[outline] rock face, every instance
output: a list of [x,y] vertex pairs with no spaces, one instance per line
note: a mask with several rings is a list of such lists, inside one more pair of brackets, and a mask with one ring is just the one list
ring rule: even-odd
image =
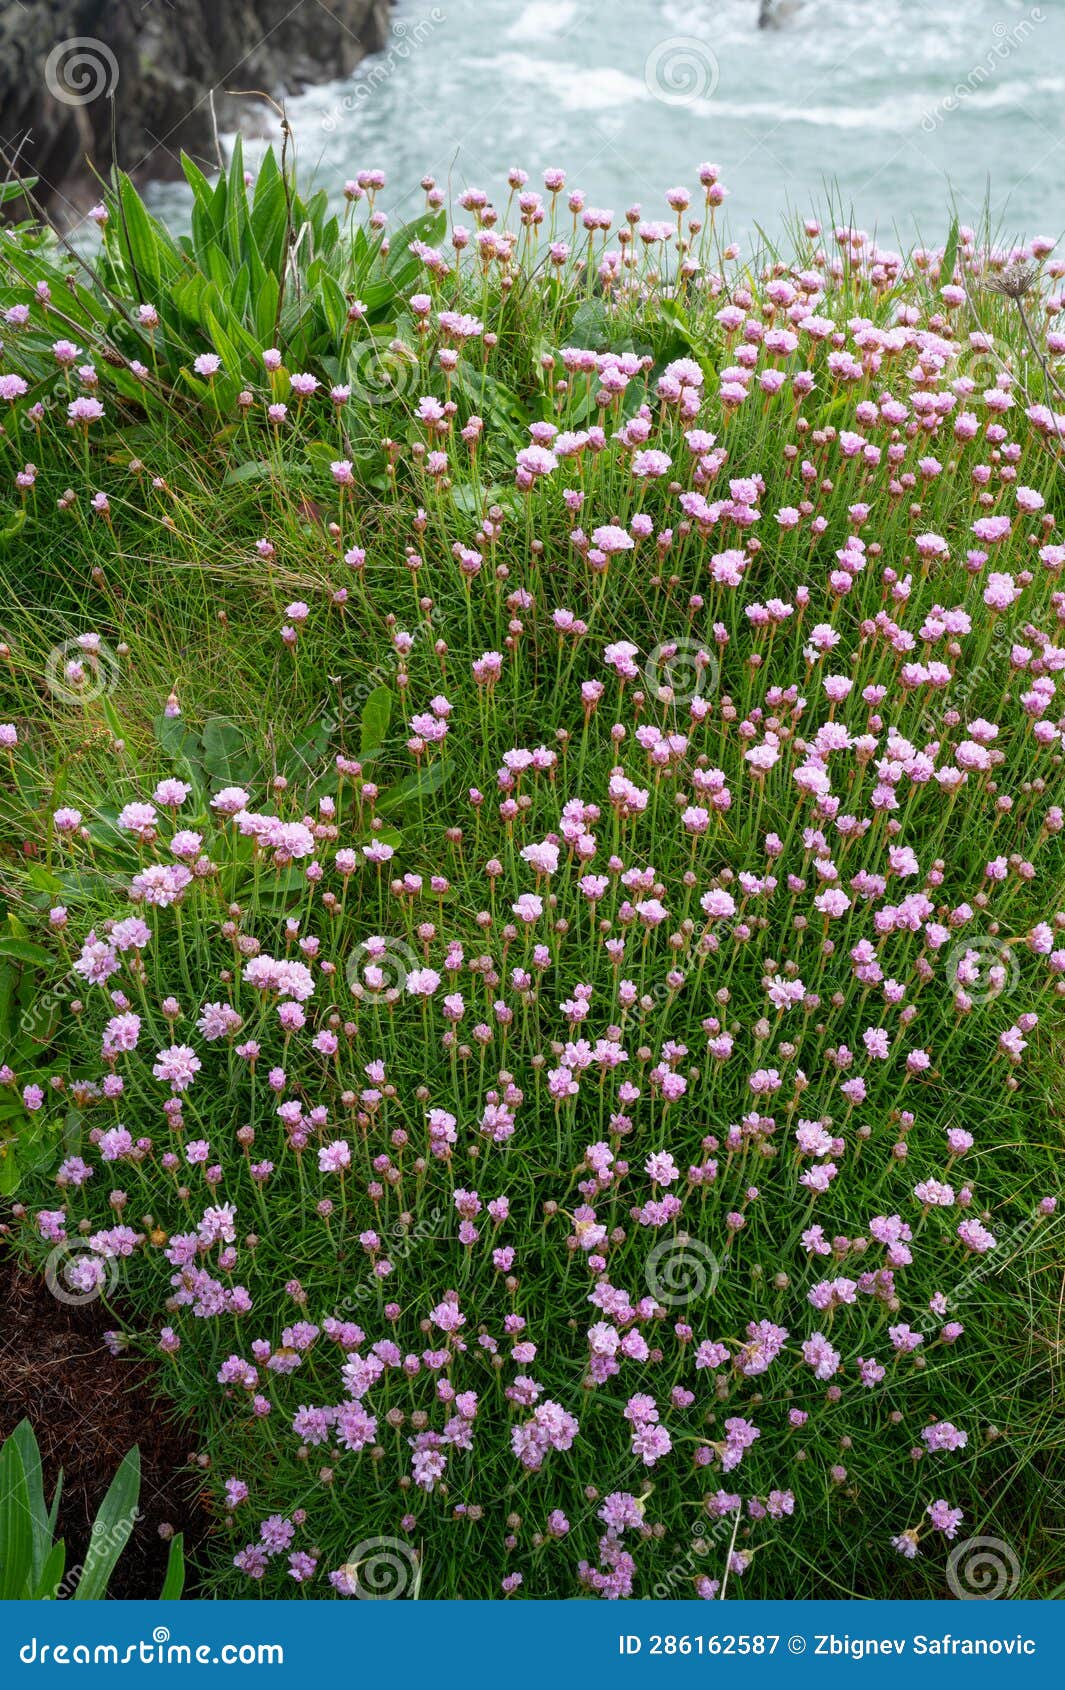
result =
[[[113,159],[138,180],[179,177],[179,154],[183,149],[201,162],[216,162],[210,93],[220,128],[237,128],[253,102],[236,100],[224,90],[254,90],[274,95],[347,75],[367,53],[382,49],[389,36],[388,0],[24,0],[0,0],[0,129],[5,175],[17,154],[17,171],[41,178],[37,192],[54,216],[68,215],[94,193],[92,168],[106,175]],[[23,201],[11,210],[25,215]]]

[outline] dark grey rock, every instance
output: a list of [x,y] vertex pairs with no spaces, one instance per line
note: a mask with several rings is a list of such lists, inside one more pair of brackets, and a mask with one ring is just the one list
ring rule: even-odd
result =
[[[95,197],[93,169],[106,176],[114,159],[137,180],[178,178],[182,149],[204,164],[216,163],[210,92],[220,128],[239,127],[250,102],[234,99],[226,90],[258,90],[274,96],[349,74],[367,53],[382,49],[389,35],[389,0],[23,0],[0,0],[0,139],[6,161],[17,156],[19,173],[39,176],[38,194],[57,218]],[[22,203],[10,210],[26,214]]]

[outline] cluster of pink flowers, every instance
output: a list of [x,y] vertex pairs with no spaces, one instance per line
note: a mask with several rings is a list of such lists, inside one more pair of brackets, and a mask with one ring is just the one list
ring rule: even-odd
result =
[[[830,1492],[842,1511],[861,1489],[864,1431],[875,1422],[898,1458],[893,1493],[947,1540],[971,1511],[980,1417],[952,1384],[971,1288],[1018,1226],[1040,1246],[1057,1198],[1019,1185],[984,1116],[1038,1094],[1028,1074],[1065,991],[1062,884],[1065,553],[1048,503],[1062,422],[1005,365],[982,386],[964,371],[982,349],[955,281],[845,228],[795,266],[712,270],[678,189],[665,224],[630,215],[616,250],[597,243],[613,219],[570,198],[575,237],[558,238],[560,180],[535,193],[512,178],[519,230],[503,232],[485,196],[463,196],[477,229],[452,231],[452,253],[415,243],[424,272],[409,307],[434,355],[409,403],[409,439],[384,446],[411,499],[402,553],[419,598],[409,631],[390,609],[386,647],[403,716],[393,744],[423,831],[390,834],[387,779],[342,746],[319,783],[202,791],[168,773],[128,794],[116,817],[126,881],[111,910],[83,923],[57,902],[47,923],[82,996],[69,1005],[78,1069],[0,1074],[31,1113],[83,1118],[84,1143],[59,1161],[54,1194],[22,1214],[41,1246],[71,1246],[70,1288],[102,1287],[114,1259],[157,1287],[154,1343],[173,1369],[208,1370],[221,1450],[225,1517],[262,1521],[232,1562],[244,1576],[357,1594],[359,1569],[327,1549],[334,1493],[414,1547],[439,1528],[498,1526],[508,1594],[564,1584],[611,1599],[641,1594],[641,1563],[662,1539],[650,1479],[698,1510],[721,1554],[684,1592],[712,1599]],[[720,360],[565,345],[542,358],[543,409],[520,438],[495,437],[452,379],[459,361],[495,350],[490,281],[511,273],[546,218],[556,270],[587,248],[608,312],[650,296],[670,246],[678,294],[705,307]],[[302,652],[357,591],[375,594],[373,544],[354,546],[344,505],[323,593],[288,605],[281,637]],[[62,865],[92,862],[92,833],[69,802],[53,812],[51,848]],[[350,400],[307,372],[288,378],[298,408]],[[962,230],[958,263],[997,276],[1020,254],[982,255]],[[875,1521],[882,1546],[916,1557],[918,1529]],[[485,282],[479,314],[455,308],[467,272]],[[256,553],[271,560],[292,543],[279,519]],[[724,193],[710,166],[700,173],[709,220]],[[349,458],[329,470],[342,502],[355,482]],[[439,597],[461,607],[446,625],[429,619]],[[221,367],[213,351],[193,366],[210,383]]]

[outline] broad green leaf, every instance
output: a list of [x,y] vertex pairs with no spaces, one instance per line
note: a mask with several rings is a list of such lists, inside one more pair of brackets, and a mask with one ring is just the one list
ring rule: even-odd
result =
[[162,714],[153,721],[153,731],[157,742],[163,750],[175,759],[187,757],[191,748],[195,743],[195,736],[187,726],[181,717],[173,717]]
[[414,774],[408,777],[388,793],[378,804],[379,813],[388,814],[406,804],[420,801],[437,793],[444,786],[454,767],[454,758],[445,758],[429,763]]
[[62,1580],[65,1568],[66,1553],[64,1540],[53,1543],[46,1556],[40,1573],[35,1576],[32,1597],[37,1600],[54,1600]]
[[[18,1190],[21,1178],[21,1167],[11,1143],[0,1142],[0,1196],[10,1197]],[[0,1519],[0,1587],[2,1587],[2,1539],[3,1525]]]
[[6,204],[19,198],[26,192],[32,192],[39,179],[35,177],[31,177],[21,180],[6,181],[0,184],[0,205]]
[[155,227],[132,183],[126,175],[120,173],[118,177],[117,215],[113,226],[120,230],[122,243],[139,292],[144,299],[155,300],[163,272]]
[[392,714],[393,696],[391,689],[386,686],[379,686],[370,693],[364,705],[361,718],[361,753],[365,755],[379,747],[386,737]]
[[0,957],[20,962],[35,967],[53,967],[56,959],[49,951],[31,941],[16,937],[0,936]]
[[39,1447],[32,1427],[28,1419],[23,1419],[10,1435],[11,1441],[17,1445],[21,1458],[24,1476],[24,1494],[32,1525],[32,1555],[31,1578],[35,1584],[40,1577],[51,1546],[52,1533],[44,1495],[42,1466]]
[[239,485],[249,482],[268,479],[274,474],[274,466],[267,461],[251,459],[226,471],[223,485],[232,486]]
[[25,1470],[20,1450],[14,1439],[8,1438],[0,1450],[0,1600],[14,1600],[24,1596],[32,1570],[32,1515],[29,1505]]
[[74,1594],[76,1600],[102,1599],[106,1594],[110,1576],[132,1532],[136,1519],[140,1485],[140,1451],[135,1445],[125,1456],[105,1496],[91,1530],[90,1542],[81,1576]]
[[[254,191],[250,219],[251,231],[264,266],[269,274],[279,279],[285,259],[287,226],[287,207],[284,183],[279,166],[271,149],[266,154],[259,169]],[[276,309],[276,294],[270,316],[270,330],[260,331],[264,344],[272,333],[273,313]]]
[[180,162],[187,181],[192,191],[197,205],[209,210],[213,197],[213,191],[207,178],[187,154],[182,153]]
[[233,784],[234,777],[233,764],[244,753],[244,742],[239,729],[232,721],[219,717],[209,718],[202,732],[203,766],[210,779],[222,785]]

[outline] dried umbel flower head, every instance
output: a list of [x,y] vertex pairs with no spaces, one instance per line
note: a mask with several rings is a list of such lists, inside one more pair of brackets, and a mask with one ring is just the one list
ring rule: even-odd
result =
[[1039,266],[1020,262],[1011,265],[1000,274],[990,276],[985,284],[988,290],[1018,301],[1026,297],[1035,286],[1039,275]]

